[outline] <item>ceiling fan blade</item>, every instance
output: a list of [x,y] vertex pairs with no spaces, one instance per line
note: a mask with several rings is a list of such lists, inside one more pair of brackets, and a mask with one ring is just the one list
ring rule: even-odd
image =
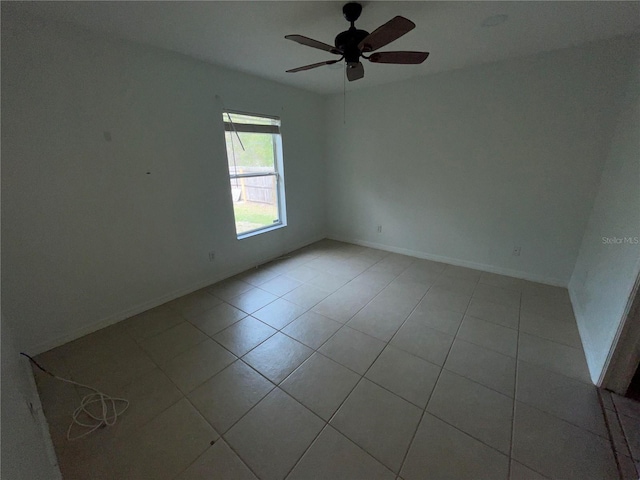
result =
[[346,75],[349,81],[354,81],[360,79],[364,77],[364,68],[362,62],[357,62],[359,63],[347,65]]
[[389,52],[378,52],[374,53],[368,58],[370,62],[378,63],[401,64],[419,64],[425,61],[429,55],[429,52],[398,51],[393,51]]
[[321,62],[304,66],[293,69],[288,70],[285,72],[289,73],[293,73],[297,72],[311,69],[326,65],[336,64],[340,60],[328,60],[330,61]]
[[336,54],[341,54],[342,52],[337,48],[319,41],[304,36],[298,35],[286,35],[285,38],[291,40],[300,44],[315,48]]
[[378,28],[366,37],[359,43],[358,47],[361,51],[368,52],[374,51],[394,41],[415,28],[415,24],[411,21],[401,16],[397,16]]

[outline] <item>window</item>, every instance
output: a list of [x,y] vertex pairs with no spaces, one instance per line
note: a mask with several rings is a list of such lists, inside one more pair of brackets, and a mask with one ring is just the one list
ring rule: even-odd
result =
[[237,237],[241,238],[266,231],[275,227],[286,225],[286,221],[282,157],[282,144],[280,132],[280,118],[228,112],[225,111],[223,115],[231,189]]

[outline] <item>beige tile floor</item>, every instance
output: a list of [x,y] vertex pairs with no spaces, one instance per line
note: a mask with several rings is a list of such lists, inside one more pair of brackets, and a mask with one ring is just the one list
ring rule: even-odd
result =
[[37,382],[65,479],[404,479],[619,479],[619,470],[596,388],[591,384],[567,291],[561,288],[327,240],[292,253],[287,257],[173,301],[39,356],[39,360],[56,373],[130,400],[131,406],[114,427],[104,428],[78,441],[66,441],[65,432],[72,412],[85,392],[36,373]]
[[622,480],[637,480],[640,476],[640,402],[604,391],[602,396],[605,413],[621,474]]

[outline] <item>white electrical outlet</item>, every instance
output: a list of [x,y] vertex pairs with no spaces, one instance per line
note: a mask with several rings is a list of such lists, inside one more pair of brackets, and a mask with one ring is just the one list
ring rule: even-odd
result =
[[211,251],[210,253],[209,251],[209,260],[210,262],[214,262],[215,260],[215,251]]
[[377,226],[377,231],[378,233],[382,233],[382,226],[380,225]]
[[521,252],[521,247],[519,246],[515,246],[513,249],[512,255],[515,256],[520,256]]

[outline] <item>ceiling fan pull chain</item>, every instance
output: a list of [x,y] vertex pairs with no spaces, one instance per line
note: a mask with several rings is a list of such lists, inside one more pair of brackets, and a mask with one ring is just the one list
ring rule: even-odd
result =
[[346,70],[348,67],[345,61],[345,71],[343,77],[343,124],[346,124]]

